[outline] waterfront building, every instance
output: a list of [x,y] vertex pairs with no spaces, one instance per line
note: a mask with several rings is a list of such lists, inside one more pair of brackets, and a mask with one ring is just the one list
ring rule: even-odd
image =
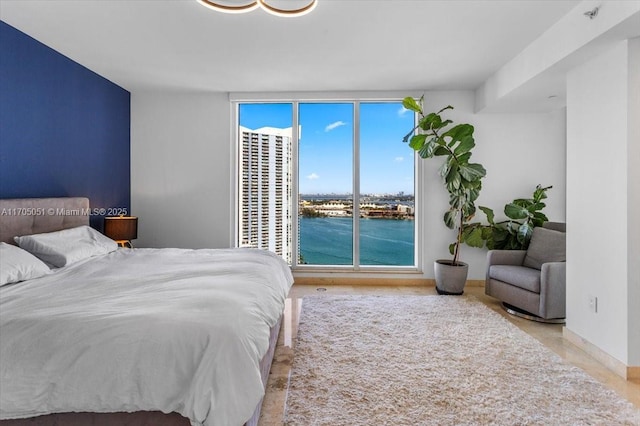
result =
[[281,129],[268,127],[253,130],[239,126],[239,143],[241,162],[239,185],[239,198],[241,213],[239,223],[239,246],[260,248],[269,250],[283,257],[290,264],[292,260],[292,165],[291,159],[292,128]]

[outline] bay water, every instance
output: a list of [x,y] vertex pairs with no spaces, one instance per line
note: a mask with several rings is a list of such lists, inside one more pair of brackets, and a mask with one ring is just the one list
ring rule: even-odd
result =
[[[353,221],[351,217],[300,217],[299,227],[301,263],[313,265],[353,265],[352,257],[353,245]],[[360,218],[360,265],[414,266],[414,240],[415,236],[413,220],[405,220]]]

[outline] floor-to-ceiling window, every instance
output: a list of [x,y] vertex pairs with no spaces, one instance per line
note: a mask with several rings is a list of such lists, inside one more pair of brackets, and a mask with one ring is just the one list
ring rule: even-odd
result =
[[300,263],[308,265],[353,265],[354,261],[353,191],[354,161],[353,141],[354,137],[354,105],[350,103],[300,103],[299,108],[299,121],[301,129],[298,144],[298,203],[300,210],[298,221]]
[[279,103],[239,102],[237,111],[238,139],[238,231],[238,245],[264,248],[276,252],[298,269],[310,268],[351,269],[414,267],[416,263],[415,159],[412,151],[400,141],[414,123],[413,114],[403,109],[400,102],[369,102],[359,101],[317,102],[292,101]]
[[411,149],[401,142],[401,134],[412,127],[414,118],[413,113],[402,108],[400,103],[368,103],[360,103],[360,126],[359,139],[360,177],[359,181],[360,195],[359,243],[360,251],[360,265],[383,265],[410,266],[414,265],[415,249],[414,155]]

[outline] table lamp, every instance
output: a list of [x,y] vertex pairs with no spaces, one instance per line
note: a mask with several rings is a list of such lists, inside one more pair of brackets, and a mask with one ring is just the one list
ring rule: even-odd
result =
[[136,239],[137,237],[137,230],[138,218],[129,216],[119,216],[115,217],[104,217],[104,234],[115,241],[121,247],[127,247],[132,248],[131,240]]

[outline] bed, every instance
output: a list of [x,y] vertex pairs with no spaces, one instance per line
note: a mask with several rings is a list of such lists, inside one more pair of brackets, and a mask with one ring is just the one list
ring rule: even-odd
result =
[[[55,266],[45,275],[0,287],[0,425],[19,425],[90,424],[97,425],[256,425],[287,294],[293,281],[289,268],[281,258],[267,251],[246,248],[207,250],[118,248],[84,258],[74,258],[60,266],[55,259],[41,257]],[[88,227],[89,200],[85,198],[0,199],[0,240],[12,244],[14,236],[37,235],[20,240],[21,248],[32,239],[39,243],[43,233],[70,235],[81,231],[102,242],[103,236]],[[2,245],[12,252],[22,250]]]

